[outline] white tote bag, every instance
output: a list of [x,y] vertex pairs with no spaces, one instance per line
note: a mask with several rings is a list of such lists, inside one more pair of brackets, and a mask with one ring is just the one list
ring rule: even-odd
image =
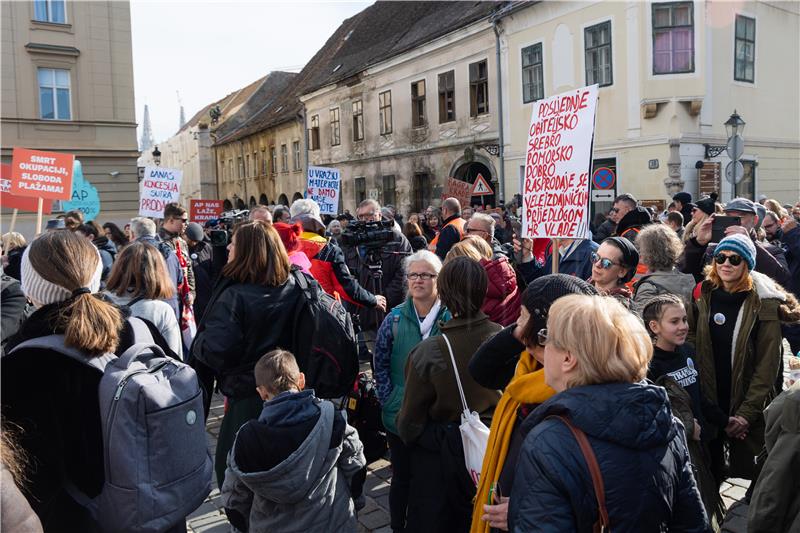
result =
[[441,334],[447,346],[453,367],[463,408],[461,416],[461,423],[459,427],[464,452],[465,464],[470,477],[477,487],[480,475],[490,433],[490,429],[482,422],[478,413],[470,410],[467,405],[461,381],[451,345],[446,335]]

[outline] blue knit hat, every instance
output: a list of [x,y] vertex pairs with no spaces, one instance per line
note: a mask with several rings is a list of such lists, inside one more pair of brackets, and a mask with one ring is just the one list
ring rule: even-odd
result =
[[715,250],[715,254],[725,250],[733,252],[741,256],[746,262],[750,271],[754,270],[756,259],[756,249],[755,245],[750,237],[742,234],[735,234],[726,237],[719,242]]

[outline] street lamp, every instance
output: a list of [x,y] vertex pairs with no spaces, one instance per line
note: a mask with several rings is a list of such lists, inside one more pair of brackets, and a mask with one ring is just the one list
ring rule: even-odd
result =
[[156,166],[160,166],[161,158],[161,153],[158,148],[158,146],[156,146],[153,151],[152,154],[154,161],[154,162]]
[[746,124],[735,109],[733,113],[729,118],[724,124],[726,129],[727,134],[729,139],[737,134],[741,135]]

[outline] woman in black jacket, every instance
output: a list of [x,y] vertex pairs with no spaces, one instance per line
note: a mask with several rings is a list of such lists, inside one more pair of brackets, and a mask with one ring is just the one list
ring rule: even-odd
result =
[[190,360],[200,376],[208,404],[213,390],[213,380],[216,379],[218,388],[228,398],[228,408],[221,424],[216,453],[215,468],[219,485],[223,483],[227,456],[239,427],[248,420],[258,417],[264,404],[257,394],[253,371],[255,364],[262,355],[276,348],[293,348],[295,339],[294,315],[297,307],[303,303],[303,294],[290,273],[291,265],[277,231],[269,224],[258,220],[238,226],[230,243],[228,262],[212,295],[192,346]]

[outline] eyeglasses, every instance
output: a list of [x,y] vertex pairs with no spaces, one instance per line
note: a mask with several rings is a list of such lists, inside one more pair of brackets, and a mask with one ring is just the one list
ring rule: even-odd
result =
[[547,342],[548,338],[548,333],[547,328],[542,328],[537,334],[537,341],[540,346],[544,346]]
[[616,263],[609,259],[600,257],[597,253],[592,253],[591,258],[592,264],[597,264],[599,260],[601,268],[607,270],[614,266],[622,266],[618,263]]
[[715,256],[715,262],[719,265],[723,265],[727,260],[733,266],[738,266],[742,263],[743,259],[741,256],[735,254],[729,255],[725,255],[720,253]]
[[378,215],[376,212],[371,212],[369,213],[364,213],[357,215],[357,219],[361,221],[368,221],[372,219]]
[[611,212],[618,213],[620,211],[618,207],[617,209],[616,207],[610,210]]
[[433,279],[437,277],[437,274],[427,273],[409,273],[405,276],[408,280],[415,281],[420,279],[425,281]]
[[465,230],[467,234],[469,234],[478,232],[487,233],[488,235],[488,231],[481,229],[477,228],[473,228],[467,227]]

